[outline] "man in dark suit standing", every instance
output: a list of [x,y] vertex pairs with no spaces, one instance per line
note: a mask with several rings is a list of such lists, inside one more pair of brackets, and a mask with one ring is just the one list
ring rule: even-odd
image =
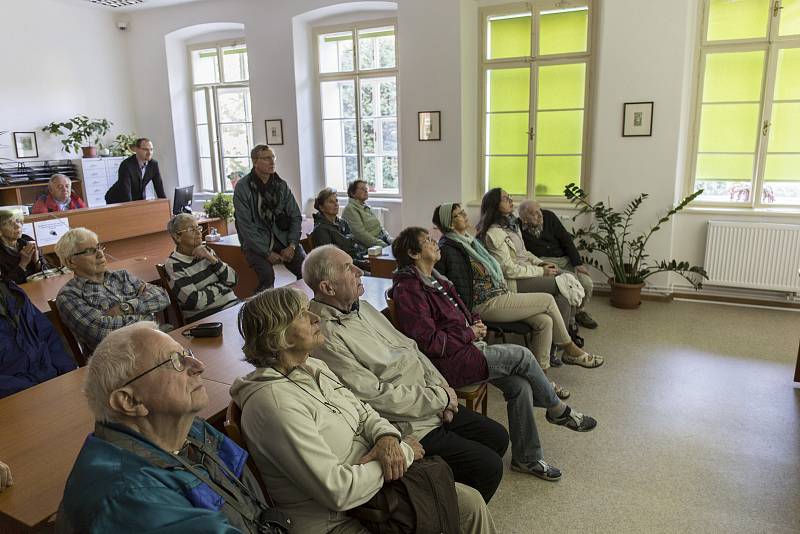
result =
[[158,198],[166,198],[157,161],[152,159],[154,150],[152,142],[146,138],[138,138],[133,147],[135,154],[121,162],[118,172],[118,179],[105,195],[106,203],[111,204],[145,199],[145,189],[148,183],[152,181]]

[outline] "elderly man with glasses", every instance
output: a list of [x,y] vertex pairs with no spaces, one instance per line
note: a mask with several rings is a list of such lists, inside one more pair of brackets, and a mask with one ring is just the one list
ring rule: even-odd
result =
[[60,532],[278,532],[276,525],[288,526],[285,517],[265,505],[261,494],[245,465],[247,453],[196,415],[210,402],[202,378],[203,364],[177,342],[158,330],[154,322],[141,322],[120,329],[108,335],[98,346],[88,365],[84,390],[95,419],[94,432],[88,436],[67,481],[56,528]]
[[53,174],[48,183],[48,192],[39,196],[33,206],[31,212],[35,214],[64,211],[82,208],[86,208],[86,203],[76,193],[72,192],[72,183],[69,177],[63,174]]
[[182,213],[171,219],[167,225],[167,230],[176,244],[176,251],[171,254],[165,264],[169,284],[187,321],[194,321],[205,317],[236,304],[238,300],[233,290],[238,280],[237,272],[218,258],[202,241],[202,229],[191,214]]
[[125,270],[108,271],[104,251],[104,246],[98,243],[97,234],[85,228],[75,228],[66,232],[55,245],[55,251],[63,265],[73,270],[75,276],[59,291],[56,301],[63,322],[75,335],[87,354],[91,354],[99,342],[112,331],[135,322],[153,319],[155,313],[168,307],[169,297],[164,289],[135,278]]

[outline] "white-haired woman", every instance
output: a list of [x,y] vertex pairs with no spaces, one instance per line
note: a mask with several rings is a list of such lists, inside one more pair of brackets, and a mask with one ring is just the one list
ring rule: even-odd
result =
[[38,250],[33,238],[22,233],[23,219],[19,212],[7,210],[0,210],[0,277],[14,282],[18,284],[26,282],[27,277],[39,271]]
[[[399,431],[344,387],[324,362],[309,357],[310,352],[324,343],[317,316],[309,311],[307,296],[298,290],[286,287],[260,292],[244,304],[239,314],[239,329],[245,340],[243,349],[246,359],[258,369],[235,381],[230,393],[242,412],[242,428],[248,447],[278,508],[292,517],[296,532],[317,533],[334,531],[338,534],[366,532],[361,524],[344,512],[367,502],[380,490],[384,481],[401,478],[410,464],[424,455],[421,445],[411,437],[401,438]],[[482,498],[476,490],[456,483],[462,531],[467,532],[492,532],[494,528]]]

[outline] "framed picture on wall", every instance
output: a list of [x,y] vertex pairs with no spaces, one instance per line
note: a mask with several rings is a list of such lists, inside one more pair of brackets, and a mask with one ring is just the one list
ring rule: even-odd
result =
[[266,133],[267,145],[284,145],[282,126],[282,119],[273,119],[271,120],[265,120]]
[[622,137],[652,136],[652,128],[653,112],[654,102],[633,102],[624,104],[623,123]]
[[437,141],[441,140],[440,123],[441,115],[441,111],[423,111],[418,113],[418,117],[419,141]]
[[35,132],[15,132],[13,133],[17,159],[18,158],[34,158],[38,157],[38,149]]

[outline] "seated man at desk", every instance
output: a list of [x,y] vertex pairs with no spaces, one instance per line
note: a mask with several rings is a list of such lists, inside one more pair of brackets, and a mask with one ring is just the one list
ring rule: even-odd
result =
[[138,138],[132,148],[136,153],[121,162],[118,171],[118,179],[106,193],[105,199],[108,204],[120,203],[145,199],[145,188],[152,181],[156,194],[158,198],[166,198],[157,160],[153,159],[154,148],[152,142],[146,138]]
[[233,305],[239,301],[233,290],[238,280],[237,273],[202,243],[202,229],[191,214],[180,213],[168,222],[167,230],[176,244],[176,251],[171,254],[165,264],[169,284],[177,299],[182,312],[188,323],[197,320]]
[[164,289],[133,277],[126,270],[108,271],[104,251],[104,245],[98,243],[97,234],[85,228],[75,228],[66,232],[55,245],[55,251],[63,265],[73,270],[74,278],[65,284],[59,292],[56,301],[62,321],[75,334],[87,355],[91,354],[99,342],[112,331],[135,322],[153,319],[155,313],[168,307],[169,297]]
[[79,196],[72,191],[72,182],[68,177],[62,174],[55,174],[51,176],[48,185],[48,192],[38,197],[31,210],[33,214],[65,211],[74,209],[85,208],[86,204]]
[[35,307],[21,288],[11,281],[1,280],[0,285],[0,399],[75,369],[77,364],[66,351],[61,337],[56,331],[51,322]]
[[38,248],[33,238],[22,233],[23,219],[19,212],[6,210],[0,210],[0,278],[13,281],[19,284],[26,282],[27,277],[41,270]]
[[94,430],[85,441],[67,481],[56,524],[56,532],[222,532],[269,533],[271,520],[287,527],[286,519],[278,512],[267,507],[245,463],[248,454],[231,440],[196,415],[210,402],[202,377],[204,365],[173,339],[158,331],[155,322],[141,322],[113,332],[99,344],[94,356],[89,360],[84,389],[95,420]]
[[369,196],[367,182],[363,180],[356,180],[349,184],[347,192],[350,199],[342,214],[342,218],[347,221],[356,241],[366,248],[374,246],[384,247],[392,243],[392,238],[383,227],[366,202]]

